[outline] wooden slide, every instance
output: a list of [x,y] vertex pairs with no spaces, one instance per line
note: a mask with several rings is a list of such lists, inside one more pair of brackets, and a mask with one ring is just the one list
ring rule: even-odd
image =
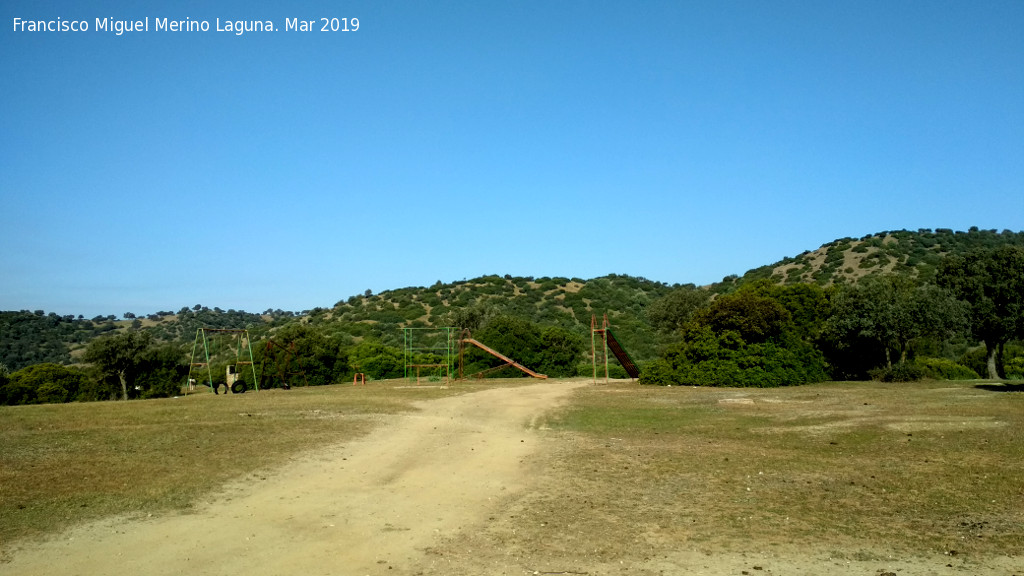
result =
[[497,351],[487,346],[472,338],[463,338],[460,342],[471,344],[500,359],[506,363],[506,365],[510,365],[535,378],[542,379],[547,379],[547,375],[537,373],[518,363]]

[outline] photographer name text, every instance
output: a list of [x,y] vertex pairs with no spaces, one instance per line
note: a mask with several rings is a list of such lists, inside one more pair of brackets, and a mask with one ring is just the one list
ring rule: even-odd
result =
[[273,32],[281,31],[290,32],[354,32],[359,30],[359,18],[332,18],[324,17],[308,19],[298,18],[285,18],[277,25],[271,20],[240,20],[216,18],[212,21],[188,18],[177,20],[147,16],[141,20],[128,20],[109,18],[95,18],[94,21],[57,18],[53,20],[33,20],[17,17],[13,18],[13,32],[51,33],[78,32],[96,32],[113,34],[117,36],[150,32],[219,32],[233,34],[239,36],[250,33]]

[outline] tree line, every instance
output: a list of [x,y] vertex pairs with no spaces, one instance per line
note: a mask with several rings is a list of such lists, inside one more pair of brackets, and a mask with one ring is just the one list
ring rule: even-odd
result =
[[1008,245],[940,259],[932,282],[897,274],[869,276],[856,283],[825,286],[804,283],[776,284],[767,279],[753,280],[713,299],[703,290],[679,289],[650,307],[649,314],[655,327],[675,336],[675,341],[662,349],[658,359],[644,367],[641,383],[740,386],[778,386],[830,379],[916,380],[926,376],[937,378],[1024,378],[1024,349],[1013,341],[1024,338],[1024,249]]
[[[786,385],[825,379],[989,378],[1024,377],[1022,280],[1021,247],[1007,243],[934,259],[934,275],[891,273],[866,276],[855,283],[780,282],[778,278],[755,275],[705,288],[661,283],[619,274],[590,280],[488,276],[468,281],[356,295],[329,308],[316,308],[299,314],[270,310],[260,314],[197,306],[117,323],[113,317],[81,318],[25,311],[0,313],[0,348],[7,352],[0,370],[0,404],[158,397],[177,394],[187,375],[190,348],[197,327],[247,328],[253,337],[252,352],[257,367],[280,361],[281,347],[265,347],[270,338],[292,351],[291,373],[302,373],[301,384],[316,385],[344,381],[361,371],[372,378],[391,378],[403,375],[402,327],[453,326],[472,329],[475,337],[534,370],[554,376],[589,375],[589,318],[609,310],[617,336],[643,370],[641,382],[656,384],[745,385]],[[481,351],[471,349],[465,356],[467,374],[486,371],[501,363]],[[197,379],[208,386],[224,382],[224,368],[236,360],[223,352],[212,359],[212,383],[206,374]],[[437,358],[423,357],[415,361],[434,364]],[[626,375],[613,366],[613,377]],[[494,375],[518,375],[506,370]]]

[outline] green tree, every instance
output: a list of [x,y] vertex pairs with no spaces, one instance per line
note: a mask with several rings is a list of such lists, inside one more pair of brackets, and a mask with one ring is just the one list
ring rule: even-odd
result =
[[971,252],[964,256],[948,256],[941,261],[937,273],[937,281],[939,285],[947,288],[958,298],[968,304],[971,335],[985,343],[987,355],[987,370],[989,379],[999,379],[997,356],[1007,342],[1014,337],[1024,337],[1024,249],[1012,246],[1004,246],[994,249]]
[[575,375],[577,365],[584,349],[584,338],[578,334],[557,326],[546,327],[541,333],[540,339],[539,362],[537,366],[538,371],[552,377],[567,377]]
[[29,366],[10,375],[13,385],[31,392],[32,402],[45,403],[65,403],[76,399],[86,380],[85,375],[79,370],[53,363],[45,363]]
[[497,309],[493,306],[478,302],[472,305],[454,308],[445,314],[443,321],[449,326],[475,331],[479,329],[498,313]]
[[827,378],[824,359],[819,351],[790,331],[760,342],[746,342],[738,332],[730,329],[717,333],[708,326],[692,323],[683,330],[684,340],[667,347],[661,360],[649,363],[641,374],[640,383],[662,385],[675,383],[698,386],[755,387],[776,387],[819,381]]
[[764,279],[750,287],[757,294],[769,297],[779,302],[789,313],[797,334],[808,341],[813,341],[819,336],[829,315],[830,307],[830,292],[816,284],[799,283],[784,285],[778,285]]
[[919,286],[909,277],[894,275],[867,277],[859,284],[845,286],[833,299],[833,312],[825,328],[828,337],[838,342],[863,338],[877,342],[884,350],[886,367],[892,368],[892,351],[896,351],[900,362],[905,362],[913,342],[922,337],[947,338],[965,327],[966,318],[963,306],[942,289],[934,285]]
[[694,322],[699,325],[708,326],[715,334],[734,330],[746,343],[763,342],[781,335],[784,329],[791,324],[791,315],[779,302],[771,298],[758,295],[751,291],[740,291],[718,297],[708,307],[697,312],[694,316]]
[[173,343],[149,347],[142,355],[140,366],[141,370],[135,382],[140,390],[140,396],[144,398],[157,398],[170,397],[178,395],[189,371],[186,352]]
[[349,352],[348,360],[354,371],[364,373],[371,379],[397,378],[403,376],[404,364],[401,350],[384,344],[377,340],[365,339]]
[[[485,326],[474,335],[475,339],[494,349],[521,364],[535,370],[542,361],[539,352],[541,348],[541,331],[534,323],[522,318],[502,314],[492,317]],[[467,353],[467,365],[478,365],[483,369],[501,364],[500,360],[478,349],[470,348]]]
[[113,336],[103,337],[90,342],[82,359],[86,362],[94,364],[105,378],[117,379],[120,385],[123,400],[127,400],[129,396],[129,386],[134,389],[135,381],[139,376],[145,363],[145,355],[151,345],[151,337],[148,332],[130,331]]
[[289,349],[294,344],[295,360],[299,370],[303,370],[310,385],[325,385],[341,381],[351,376],[349,355],[342,345],[339,337],[326,335],[321,329],[304,324],[295,323],[286,326],[274,335],[274,340]]
[[681,331],[682,341],[671,344],[664,349],[661,360],[646,364],[641,374],[641,384],[668,384],[675,383],[706,386],[743,386],[764,387],[783,386],[823,380],[827,377],[822,353],[800,336],[787,309],[775,299],[757,293],[756,289],[745,289],[718,297],[706,308],[700,309]]
[[692,317],[697,310],[707,305],[710,295],[708,291],[690,285],[677,288],[662,297],[651,302],[646,311],[647,319],[656,330],[668,333],[674,333],[681,329]]

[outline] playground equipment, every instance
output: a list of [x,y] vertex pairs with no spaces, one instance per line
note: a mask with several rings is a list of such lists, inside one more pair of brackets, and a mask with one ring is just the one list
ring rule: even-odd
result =
[[547,379],[546,375],[538,373],[522,365],[508,357],[470,337],[471,335],[469,330],[463,330],[459,339],[459,374],[458,379],[463,381],[464,354],[465,346],[470,345],[474,346],[503,361],[505,364],[488,369],[472,375],[472,377],[481,378],[484,374],[511,366],[516,368],[532,377],[540,379]]
[[470,376],[479,378],[488,373],[510,366],[518,369],[534,378],[547,379],[546,375],[537,373],[499,352],[472,338],[469,330],[462,330],[457,339],[455,335],[456,327],[439,327],[437,328],[403,328],[404,352],[404,376],[408,381],[415,377],[415,381],[418,385],[423,375],[450,383],[454,372],[455,347],[458,343],[458,373],[457,380],[464,380],[464,355],[467,346],[473,346],[503,361],[502,365],[490,368]]
[[[215,393],[211,363],[211,357],[217,352],[211,353],[214,348],[214,338],[230,337],[233,342],[235,355],[233,363],[229,363],[226,370],[226,388],[234,393],[243,393],[247,387],[242,377],[243,366],[249,366],[252,374],[252,382],[258,392],[259,385],[257,380],[248,331],[244,330],[205,328],[199,328],[197,331],[190,361],[190,366],[185,388],[185,394],[194,389],[192,375],[194,369],[206,368],[208,382]],[[196,362],[196,355],[199,350],[199,343],[202,342],[202,349],[201,362]],[[247,352],[248,360],[244,360],[243,349]]]
[[640,376],[640,371],[626,351],[619,343],[611,329],[607,314],[604,314],[601,328],[597,327],[596,315],[592,315],[591,324],[592,361],[594,382],[597,383],[598,365],[604,364],[605,383],[608,381],[608,350],[610,350],[633,381]]
[[226,367],[225,384],[226,382],[226,391],[229,390],[233,393],[244,393],[246,390],[246,385],[240,374],[236,370],[238,365],[230,364]]
[[[259,386],[266,388],[273,387],[276,381],[284,389],[290,389],[297,377],[301,376],[303,385],[308,386],[308,380],[304,370],[299,369],[298,355],[294,341],[286,347],[271,339],[268,339],[261,362]],[[291,368],[294,360],[296,369]]]
[[426,370],[429,378],[444,379],[445,383],[449,383],[451,379],[454,355],[455,337],[455,327],[420,328],[403,328],[403,338],[404,378],[410,380],[415,372],[416,383],[419,384],[422,371]]

